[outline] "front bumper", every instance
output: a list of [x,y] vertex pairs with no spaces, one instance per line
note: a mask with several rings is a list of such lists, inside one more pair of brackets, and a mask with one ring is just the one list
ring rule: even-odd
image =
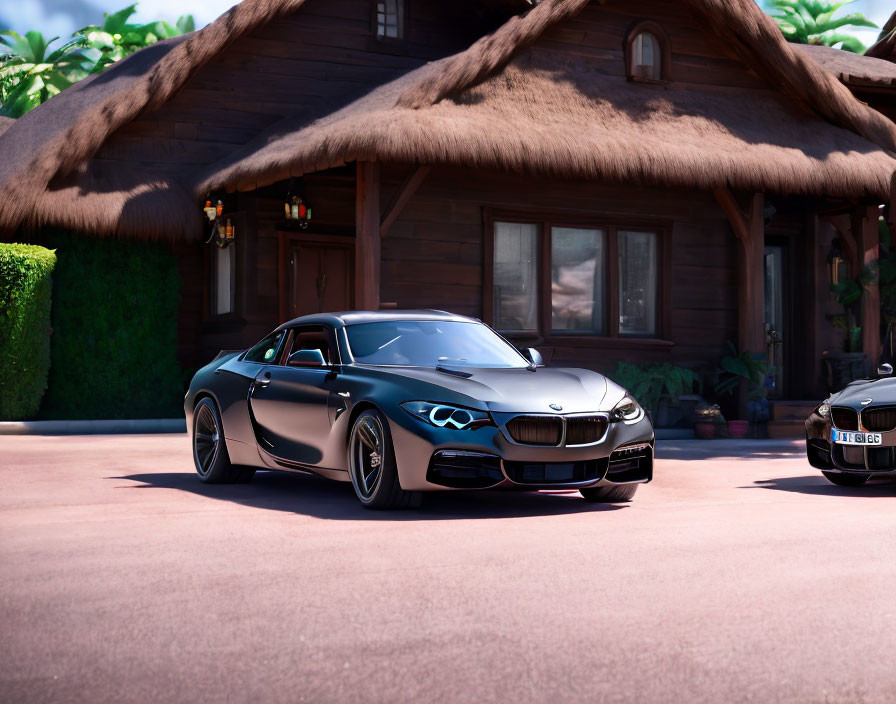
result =
[[858,473],[862,474],[896,472],[896,431],[882,432],[882,446],[859,446],[839,444],[830,442],[831,432],[831,424],[827,419],[812,413],[806,423],[806,448],[808,461],[813,467],[826,471]]
[[[406,417],[390,418],[390,427],[401,488],[410,491],[512,487],[541,488],[579,488],[628,483],[643,483],[652,480],[654,431],[647,417],[634,424],[611,423],[603,439],[595,444],[564,447],[523,445],[512,442],[495,425],[462,431],[433,427],[405,413]],[[629,452],[624,448],[637,448]]]

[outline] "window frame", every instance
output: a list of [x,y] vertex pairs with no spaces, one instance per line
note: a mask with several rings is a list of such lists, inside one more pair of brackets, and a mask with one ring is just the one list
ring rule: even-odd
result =
[[[536,225],[537,241],[537,330],[509,332],[495,328],[498,333],[509,340],[537,340],[541,343],[562,346],[633,347],[667,347],[673,344],[666,339],[669,329],[670,240],[672,225],[670,220],[639,217],[628,218],[613,214],[596,212],[588,215],[558,211],[520,210],[509,211],[485,208],[483,212],[483,272],[482,305],[483,320],[492,327],[494,320],[494,222],[512,222]],[[552,232],[553,227],[567,227],[604,230],[606,238],[606,299],[605,304],[606,333],[601,335],[577,331],[565,332],[552,330],[551,268]],[[619,231],[656,233],[657,239],[657,253],[656,320],[654,333],[619,333],[619,288],[618,235]]]
[[[325,323],[305,323],[287,328],[285,342],[277,357],[276,365],[294,369],[317,369],[330,370],[343,365],[342,355],[334,327]],[[306,366],[289,366],[288,359],[291,354],[296,335],[304,331],[308,332],[312,331],[317,332],[324,332],[327,336],[330,349],[331,362],[320,367]]]
[[408,0],[396,0],[399,16],[399,37],[379,36],[378,31],[379,24],[378,19],[378,0],[372,0],[370,19],[371,24],[370,49],[375,51],[400,54],[404,53],[408,35],[409,5]]
[[[671,49],[668,36],[660,24],[650,20],[643,20],[634,24],[627,33],[624,40],[624,50],[626,77],[629,81],[650,84],[668,84],[673,80],[672,75]],[[659,46],[661,66],[659,79],[641,77],[634,73],[634,43],[638,35],[645,32],[653,35],[656,39]]]

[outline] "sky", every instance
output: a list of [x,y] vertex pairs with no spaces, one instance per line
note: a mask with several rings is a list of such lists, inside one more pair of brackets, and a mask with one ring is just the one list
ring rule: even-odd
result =
[[[0,27],[5,27],[22,33],[31,29],[37,29],[50,37],[54,36],[67,37],[78,28],[90,24],[100,24],[104,12],[116,11],[126,6],[130,0],[0,0]],[[167,20],[173,23],[181,14],[193,14],[198,28],[212,21],[234,4],[236,0],[139,0],[135,21]],[[894,9],[894,0],[856,0],[847,10],[861,12],[881,27]],[[852,30],[867,46],[877,38],[877,29],[857,30]]]

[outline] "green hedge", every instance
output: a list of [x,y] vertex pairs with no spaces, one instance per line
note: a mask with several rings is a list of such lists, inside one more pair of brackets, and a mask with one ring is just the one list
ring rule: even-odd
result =
[[182,414],[183,389],[181,372],[176,359],[177,327],[180,281],[174,255],[167,247],[158,244],[82,237],[58,233],[47,236],[57,255],[52,321],[53,327],[52,360],[47,393],[41,412],[42,417],[56,419],[76,419],[176,417]]
[[0,420],[21,420],[31,418],[37,414],[42,396],[47,386],[47,379],[50,362],[50,320],[52,281],[51,277],[56,261],[54,252],[43,247],[31,245],[0,243]]

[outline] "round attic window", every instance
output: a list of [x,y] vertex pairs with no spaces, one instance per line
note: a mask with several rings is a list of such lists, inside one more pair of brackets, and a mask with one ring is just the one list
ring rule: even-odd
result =
[[656,80],[662,80],[662,56],[659,42],[656,36],[650,32],[645,31],[637,34],[631,46],[631,73],[634,77]]

